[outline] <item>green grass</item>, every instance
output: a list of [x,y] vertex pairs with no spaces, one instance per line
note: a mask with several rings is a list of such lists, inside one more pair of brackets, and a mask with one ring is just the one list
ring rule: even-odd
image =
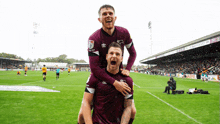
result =
[[[23,76],[24,72],[22,71],[20,76],[17,76],[15,71],[0,71],[0,85],[9,85],[32,86],[39,86],[50,89],[58,90],[61,92],[38,92],[16,91],[0,91],[0,124],[9,124],[7,123],[17,124],[76,124],[78,114],[81,104],[86,82],[91,72],[73,72],[68,76],[66,71],[60,74],[60,79],[56,81],[55,72],[48,72],[46,82],[43,81],[41,72],[28,71],[27,76]],[[130,74],[133,79],[135,84],[134,89],[134,98],[137,111],[136,117],[133,123],[136,124],[173,124],[180,123],[185,124],[192,123],[215,124],[219,124],[219,83],[213,82],[203,82],[200,80],[174,78],[177,82],[177,90],[185,90],[184,94],[169,95],[161,92],[163,92],[169,77],[158,76],[134,73]],[[195,94],[190,95],[186,93],[189,88],[194,88],[196,87],[199,89],[208,90],[210,94],[209,95]]]

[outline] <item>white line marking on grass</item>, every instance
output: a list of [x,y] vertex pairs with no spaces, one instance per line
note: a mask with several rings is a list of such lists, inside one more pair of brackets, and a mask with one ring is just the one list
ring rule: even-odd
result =
[[196,122],[200,124],[202,124],[202,123],[197,121],[197,120],[186,114],[180,110],[176,108],[170,104],[164,101],[158,97],[147,91],[146,90],[147,93],[153,96],[164,103],[176,110],[178,111],[189,118]]
[[140,87],[143,89],[153,89],[151,88],[156,89],[165,89],[161,87]]
[[[147,93],[153,96],[164,103],[176,110],[186,116],[191,119],[197,123],[202,124],[202,123],[197,121],[197,120],[186,114],[180,110],[176,108],[170,104],[164,101],[158,97],[147,91],[146,90]],[[134,85],[138,87],[138,88],[142,88],[140,86],[134,83]]]
[[[61,87],[85,87],[85,85],[59,85],[59,84],[44,85],[44,84],[40,84],[39,86],[56,86],[58,87],[61,86]],[[36,86],[36,84],[32,84],[27,86]],[[22,85],[22,86],[26,86],[26,85]],[[38,86],[38,85],[37,85]]]
[[0,85],[0,91],[25,91],[40,92],[59,92],[61,91],[53,90],[49,89],[38,86],[14,86]]
[[140,86],[136,85],[138,84],[132,83],[135,85],[140,88]]

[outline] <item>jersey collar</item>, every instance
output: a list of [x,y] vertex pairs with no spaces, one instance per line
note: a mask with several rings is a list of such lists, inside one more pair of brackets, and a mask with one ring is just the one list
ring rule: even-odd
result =
[[121,74],[121,72],[119,68],[119,72],[115,74],[113,74],[107,71],[107,67],[105,70],[108,75],[113,76],[120,74]]
[[114,35],[116,31],[116,26],[112,34],[113,35],[110,35],[106,32],[102,29],[104,28],[101,28],[101,31],[104,35],[109,36],[113,36]]

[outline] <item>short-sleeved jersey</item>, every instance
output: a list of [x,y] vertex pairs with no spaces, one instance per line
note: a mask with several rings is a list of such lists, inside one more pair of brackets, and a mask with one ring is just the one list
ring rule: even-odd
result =
[[25,67],[25,71],[29,70],[28,69],[28,67]]
[[94,105],[92,118],[93,122],[93,123],[114,124],[120,124],[120,123],[124,108],[124,99],[133,99],[133,80],[129,77],[122,75],[121,72],[118,73],[114,75],[109,73],[106,71],[110,76],[120,81],[126,82],[131,89],[131,92],[125,97],[118,91],[116,90],[114,86],[109,84],[104,81],[102,81],[97,78],[92,74],[90,75],[90,79],[88,80],[87,85],[85,91],[86,92],[94,94],[93,101]]
[[69,73],[70,72],[70,68],[68,68]]
[[[133,43],[129,33],[128,30],[122,27],[115,26],[115,29],[112,35],[111,36],[102,29],[102,28],[98,30],[89,37],[88,46],[88,52],[89,56],[99,56],[99,66],[100,68],[104,68],[107,67],[106,55],[108,50],[108,46],[113,42],[116,42],[120,44],[122,48],[122,54],[124,50],[124,46],[126,46],[128,48],[132,47]],[[135,52],[135,56],[133,57],[131,61],[135,61],[136,55],[136,53],[134,49],[133,52]],[[130,70],[131,67],[128,67],[129,69],[127,70]],[[132,62],[131,66],[134,64]]]
[[20,74],[20,71],[17,71],[17,74]]
[[59,73],[60,71],[59,67],[57,70],[56,68],[56,73]]
[[47,72],[47,68],[45,67],[43,67],[42,70],[43,73]]

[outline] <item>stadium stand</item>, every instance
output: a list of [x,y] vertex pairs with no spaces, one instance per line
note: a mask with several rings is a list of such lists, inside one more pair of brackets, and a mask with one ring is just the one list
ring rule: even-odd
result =
[[50,62],[39,62],[38,66],[41,68],[44,66],[42,65],[46,65],[47,69],[52,70],[56,69],[57,65],[59,68],[64,68],[65,69],[69,66],[73,67],[72,68],[72,71],[90,71],[89,64],[87,63],[74,63],[70,65],[66,64],[68,63],[64,63]]
[[145,72],[148,72],[149,74],[153,74],[170,76],[174,76],[181,77],[185,74],[187,78],[200,79],[201,77],[201,73],[207,72],[206,73],[210,76],[208,77],[212,80],[218,81],[220,78],[220,31],[214,33],[184,44],[168,50],[149,57],[140,61],[140,63],[145,64],[149,64],[149,65],[153,64],[157,65],[153,67],[145,69]]
[[14,69],[22,69],[27,61],[21,60],[20,59],[8,58],[0,57],[0,70],[4,70],[2,71],[7,70],[8,70],[11,69],[9,70]]
[[90,68],[89,63],[74,63],[73,65],[73,69],[74,67],[76,71],[90,71]]

